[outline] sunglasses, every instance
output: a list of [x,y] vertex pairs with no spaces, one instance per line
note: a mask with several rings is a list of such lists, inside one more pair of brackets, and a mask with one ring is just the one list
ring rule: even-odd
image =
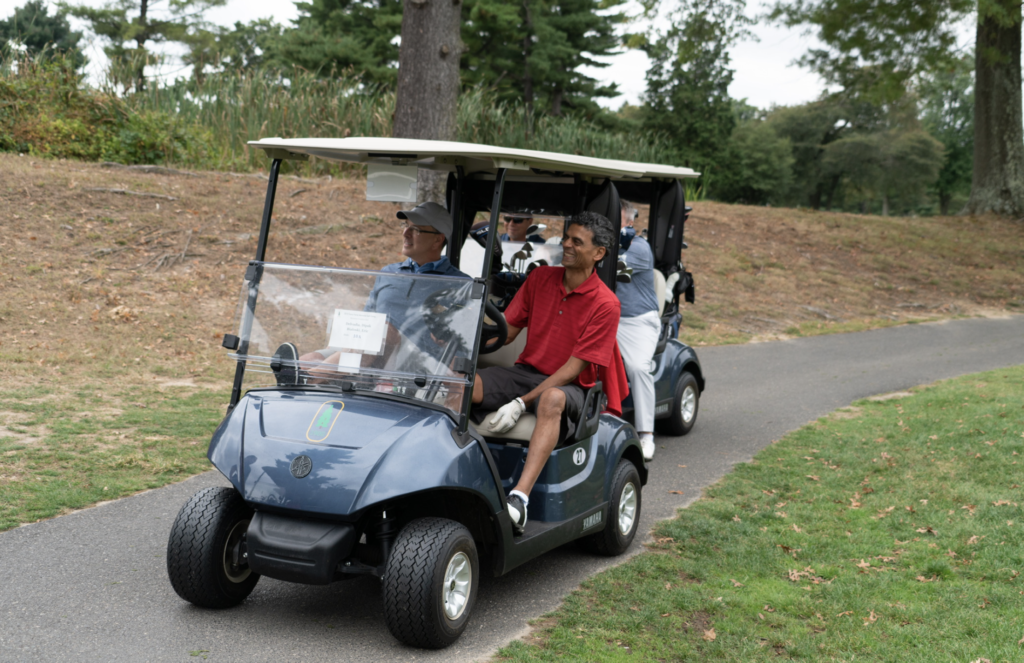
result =
[[532,220],[531,218],[519,217],[505,216],[505,221],[509,223],[513,223],[517,224]]
[[437,231],[429,230],[424,230],[419,228],[412,224],[407,222],[403,226],[401,231],[403,234],[407,232],[411,232],[417,235],[438,235],[443,234]]

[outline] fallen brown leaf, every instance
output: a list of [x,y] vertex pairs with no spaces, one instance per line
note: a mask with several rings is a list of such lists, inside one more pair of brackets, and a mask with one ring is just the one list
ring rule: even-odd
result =
[[705,630],[703,636],[703,640],[708,641],[713,641],[717,638],[714,627],[708,630]]

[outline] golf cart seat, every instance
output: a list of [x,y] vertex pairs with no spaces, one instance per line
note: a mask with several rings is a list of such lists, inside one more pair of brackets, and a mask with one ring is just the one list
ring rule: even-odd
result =
[[490,429],[487,421],[493,413],[485,413],[484,420],[476,426],[477,431],[486,438],[493,441],[506,441],[521,442],[525,445],[530,439],[535,428],[537,419],[535,414],[529,413],[524,413],[517,422],[513,428],[506,432],[502,433],[498,433]]
[[[605,405],[602,382],[598,382],[587,391],[582,412],[576,422],[574,434],[556,446],[561,447],[572,445],[578,440],[588,437],[596,433],[598,426],[598,418]],[[529,442],[537,422],[536,414],[528,413],[523,413],[513,428],[503,433],[498,433],[492,430],[487,422],[493,413],[489,412],[484,414],[482,422],[476,426],[476,430],[489,441],[498,443],[513,442],[524,444]]]
[[654,287],[658,305],[658,311],[659,317],[663,315],[666,302],[666,279],[660,270],[654,268],[653,272],[654,278]]
[[[536,416],[531,413],[524,413],[512,429],[504,433],[497,433],[491,430],[487,423],[490,413],[488,413],[480,424],[475,427],[484,437],[502,440],[528,442],[533,432],[536,422]],[[513,342],[492,353],[479,355],[478,362],[478,368],[492,367],[496,366],[511,367],[524,349],[526,345],[527,330],[523,329]]]

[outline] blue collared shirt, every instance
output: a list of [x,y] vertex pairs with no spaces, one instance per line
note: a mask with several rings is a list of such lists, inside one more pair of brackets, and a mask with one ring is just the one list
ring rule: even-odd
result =
[[[379,276],[366,302],[365,310],[387,313],[389,322],[401,332],[407,335],[422,349],[431,353],[439,352],[439,348],[436,342],[431,343],[415,340],[423,331],[423,305],[432,294],[451,287],[450,283],[428,279],[414,279]],[[428,274],[469,279],[470,277],[453,266],[445,255],[438,260],[420,265],[409,258],[401,262],[384,266],[380,271],[386,274]]]
[[454,267],[446,256],[442,256],[440,259],[420,265],[410,258],[398,263],[393,263],[384,267],[379,271],[387,273],[399,273],[404,272],[422,274],[432,274],[468,278],[470,277]]
[[653,252],[648,242],[641,237],[637,236],[631,240],[628,250],[620,252],[619,256],[633,272],[631,283],[617,283],[615,292],[621,303],[621,317],[626,318],[639,316],[650,311],[658,311],[658,302],[654,284],[654,259]]

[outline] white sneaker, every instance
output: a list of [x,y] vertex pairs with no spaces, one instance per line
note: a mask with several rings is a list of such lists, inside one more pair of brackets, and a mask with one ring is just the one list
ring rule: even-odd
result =
[[643,454],[645,461],[649,461],[653,460],[656,447],[653,438],[641,438],[640,441]]

